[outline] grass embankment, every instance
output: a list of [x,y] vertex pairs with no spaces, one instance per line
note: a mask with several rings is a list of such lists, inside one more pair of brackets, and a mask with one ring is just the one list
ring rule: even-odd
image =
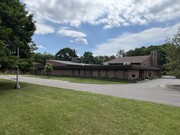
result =
[[180,133],[179,126],[180,128],[180,108],[178,107],[169,106],[151,103],[124,99],[114,97],[95,94],[84,92],[80,92],[71,90],[67,90],[49,87],[34,85],[33,84],[21,83],[21,89],[17,90],[12,89],[15,83],[11,81],[0,80],[0,135],[60,135],[64,134],[73,135],[120,135],[118,134],[126,135],[130,135],[134,134],[139,135],[141,134],[146,135],[179,135]]
[[136,83],[136,81],[134,80],[124,80],[109,78],[95,78],[79,77],[70,77],[54,76],[48,77],[44,75],[40,76],[41,75],[28,75],[29,77],[33,77],[47,79],[52,79],[66,81],[78,83],[94,84],[125,84],[132,83]]

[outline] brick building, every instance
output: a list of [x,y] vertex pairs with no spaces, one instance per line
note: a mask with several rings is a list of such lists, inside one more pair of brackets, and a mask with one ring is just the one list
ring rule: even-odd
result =
[[78,63],[70,61],[49,60],[45,62],[48,63],[52,64],[53,68],[53,75],[65,76],[84,77],[91,77],[110,78],[124,79],[135,80],[144,79],[154,77],[160,77],[161,73],[161,71],[159,67],[157,67],[157,53],[158,52],[155,51],[151,52],[151,55],[145,56],[124,57],[119,58],[106,62],[102,65]]

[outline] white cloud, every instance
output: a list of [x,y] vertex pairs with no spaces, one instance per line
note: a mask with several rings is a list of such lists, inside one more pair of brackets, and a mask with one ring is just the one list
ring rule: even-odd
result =
[[149,0],[124,0],[126,1],[118,0],[50,0],[52,1],[46,0],[31,1],[29,0],[22,0],[27,4],[27,8],[34,14],[36,20],[41,22],[48,21],[63,24],[67,24],[78,27],[83,23],[87,23],[95,25],[102,24],[105,29],[129,25],[142,25],[147,24],[151,22],[157,22],[171,20],[179,18],[180,10],[179,6],[180,4],[180,0],[153,0],[155,1]]
[[35,32],[36,34],[41,35],[52,33],[56,32],[55,31],[53,27],[43,24],[36,24],[37,28],[37,30]]
[[106,54],[107,55],[114,55],[116,54],[118,50],[123,49],[126,51],[131,50],[129,49],[134,49],[134,48],[143,46],[159,44],[160,43],[165,42],[165,39],[174,35],[177,31],[180,26],[180,24],[176,24],[176,25],[163,28],[155,28],[148,29],[138,33],[134,33],[124,34],[116,38],[110,39],[106,42],[96,46],[95,51],[94,49],[93,54],[98,55],[102,55]]
[[88,43],[86,39],[84,38],[77,38],[73,41],[79,44],[83,44],[87,45]]
[[86,33],[85,35],[84,33],[72,30],[64,29],[62,29],[58,31],[58,34],[62,35],[60,36],[65,36],[75,38],[79,38],[86,37]]
[[58,34],[62,35],[60,36],[64,36],[69,37],[74,39],[72,41],[72,39],[68,42],[80,44],[86,44],[84,45],[88,44],[86,37],[85,39],[86,35],[87,34],[78,31],[70,30],[67,28],[62,27],[58,32]]

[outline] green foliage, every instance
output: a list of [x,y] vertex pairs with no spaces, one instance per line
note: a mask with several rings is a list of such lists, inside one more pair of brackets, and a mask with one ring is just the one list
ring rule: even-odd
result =
[[46,63],[46,59],[55,59],[55,56],[45,52],[46,53],[40,54],[42,53],[34,53],[33,56],[33,61],[39,63],[45,64]]
[[[17,57],[17,47],[21,48],[20,49],[20,59],[27,59],[27,60],[31,59],[31,46],[29,46],[30,43],[33,44],[32,37],[36,28],[33,20],[33,16],[30,14],[25,10],[25,6],[21,4],[19,0],[1,0],[0,3],[0,55],[1,61],[0,59],[1,70],[3,71],[8,69],[12,70],[11,69],[14,65],[14,64],[18,64],[13,56]],[[9,61],[13,66],[7,67],[1,66],[8,62]]]
[[17,64],[16,57],[8,56],[4,57],[0,57],[0,71],[5,72],[7,70],[12,70],[16,68],[17,66],[16,67]]
[[167,58],[166,56],[167,64],[166,62],[165,66],[168,72],[167,73],[171,75],[175,75],[178,78],[180,78],[180,28],[177,33],[173,38],[168,40],[168,46],[166,48],[166,52]]
[[116,58],[114,55],[110,56],[105,56],[107,55],[103,56],[96,56],[94,57],[92,52],[85,52],[81,58],[81,62],[89,64],[103,64],[103,63]]
[[113,55],[111,56],[95,56],[94,59],[94,64],[103,64],[103,63],[111,60],[117,58]]
[[116,55],[116,57],[125,57],[126,55],[125,51],[123,50],[119,50]]
[[53,70],[52,65],[49,63],[47,63],[44,68],[45,73],[49,76],[48,77],[50,76]]
[[57,60],[67,61],[71,61],[72,57],[78,57],[75,50],[74,50],[70,48],[64,48],[60,50],[56,53],[56,55],[55,56]]
[[81,61],[84,63],[89,64],[93,64],[94,62],[94,57],[92,52],[84,52],[83,56],[81,57]]

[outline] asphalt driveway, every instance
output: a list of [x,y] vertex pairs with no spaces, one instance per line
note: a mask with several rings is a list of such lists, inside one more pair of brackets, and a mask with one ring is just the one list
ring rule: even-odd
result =
[[[169,78],[163,79],[164,78],[159,79],[144,81],[139,83],[131,84],[105,84],[107,85],[101,84],[87,84],[75,83],[64,81],[55,80],[47,79],[43,79],[30,77],[20,76],[19,79],[20,82],[25,82],[42,85],[47,86],[57,87],[61,88],[70,89],[74,90],[91,92],[101,94],[114,96],[124,98],[139,100],[165,104],[170,105],[179,106],[180,108],[180,79],[167,79]],[[15,79],[15,76],[11,75],[0,75],[0,78],[4,79],[13,80]]]

